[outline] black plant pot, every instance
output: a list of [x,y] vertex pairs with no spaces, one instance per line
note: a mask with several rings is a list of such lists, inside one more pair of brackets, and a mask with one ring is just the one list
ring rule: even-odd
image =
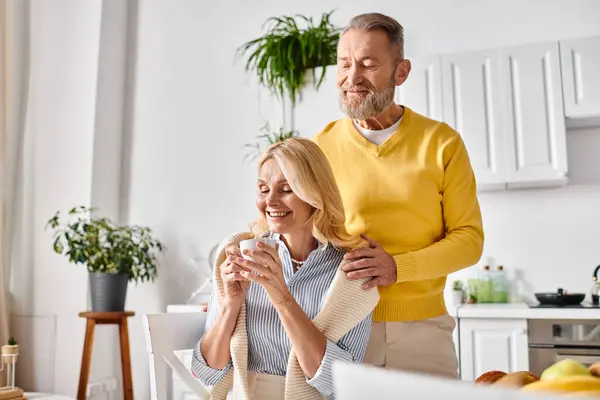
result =
[[90,280],[92,312],[119,312],[124,311],[129,275],[125,274],[110,274],[98,272],[89,273]]

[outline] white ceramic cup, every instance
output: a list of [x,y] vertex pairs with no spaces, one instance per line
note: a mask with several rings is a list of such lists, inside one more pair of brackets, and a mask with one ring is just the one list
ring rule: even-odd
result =
[[240,250],[242,253],[242,258],[254,261],[254,259],[248,256],[243,253],[244,250],[257,250],[257,242],[261,242],[275,250],[277,241],[275,239],[265,238],[259,238],[257,239],[252,239],[244,240],[239,243]]

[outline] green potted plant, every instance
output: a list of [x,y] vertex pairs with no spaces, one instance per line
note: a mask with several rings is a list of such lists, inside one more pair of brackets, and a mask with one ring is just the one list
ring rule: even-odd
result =
[[286,130],[281,128],[277,131],[271,129],[269,123],[266,123],[260,130],[261,134],[257,136],[258,142],[247,144],[242,147],[250,149],[250,152],[247,153],[244,158],[247,161],[253,161],[261,154],[265,147],[267,147],[275,143],[280,142],[288,138],[296,137],[298,136],[298,132],[294,130]]
[[65,255],[71,263],[85,265],[89,273],[92,307],[93,312],[112,312],[124,310],[128,282],[141,282],[154,281],[157,275],[158,260],[157,255],[165,249],[161,242],[153,238],[151,228],[134,225],[117,225],[108,218],[96,216],[95,209],[84,206],[77,206],[68,211],[69,220],[62,224],[60,210],[49,220],[47,226],[54,230],[53,248],[56,253]]
[[4,364],[11,364],[16,361],[19,353],[19,346],[12,335],[8,341],[8,344],[1,346],[2,359]]
[[[261,84],[283,99],[288,98],[293,107],[296,103],[301,90],[312,76],[315,89],[319,88],[325,76],[326,67],[337,63],[337,47],[341,29],[333,25],[330,20],[333,11],[322,14],[318,24],[311,18],[302,15],[274,17],[268,19],[265,23],[270,25],[265,34],[247,42],[238,48],[237,54],[241,57],[249,54],[245,67],[247,71],[254,70],[258,77]],[[321,69],[319,78],[317,79],[317,68]]]

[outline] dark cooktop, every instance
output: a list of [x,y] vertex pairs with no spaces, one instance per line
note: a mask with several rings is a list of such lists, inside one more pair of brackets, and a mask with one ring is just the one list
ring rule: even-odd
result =
[[575,305],[566,305],[562,306],[554,305],[546,305],[542,304],[534,305],[529,305],[530,308],[542,308],[563,309],[569,309],[596,308],[600,309],[600,305],[597,305],[589,303],[581,303],[583,304]]

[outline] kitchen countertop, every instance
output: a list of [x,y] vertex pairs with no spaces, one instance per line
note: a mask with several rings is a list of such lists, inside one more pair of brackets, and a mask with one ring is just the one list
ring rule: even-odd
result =
[[459,318],[479,318],[502,319],[600,319],[600,307],[580,308],[533,308],[525,303],[507,303],[505,304],[463,304],[458,306],[448,307],[449,315]]
[[[500,319],[600,319],[600,307],[580,308],[532,308],[525,303],[515,303],[497,304],[485,303],[483,304],[476,304],[448,305],[447,310],[448,314],[455,318],[477,318]],[[167,313],[174,313],[205,312],[204,306],[196,304],[191,305],[181,304],[167,306]]]

